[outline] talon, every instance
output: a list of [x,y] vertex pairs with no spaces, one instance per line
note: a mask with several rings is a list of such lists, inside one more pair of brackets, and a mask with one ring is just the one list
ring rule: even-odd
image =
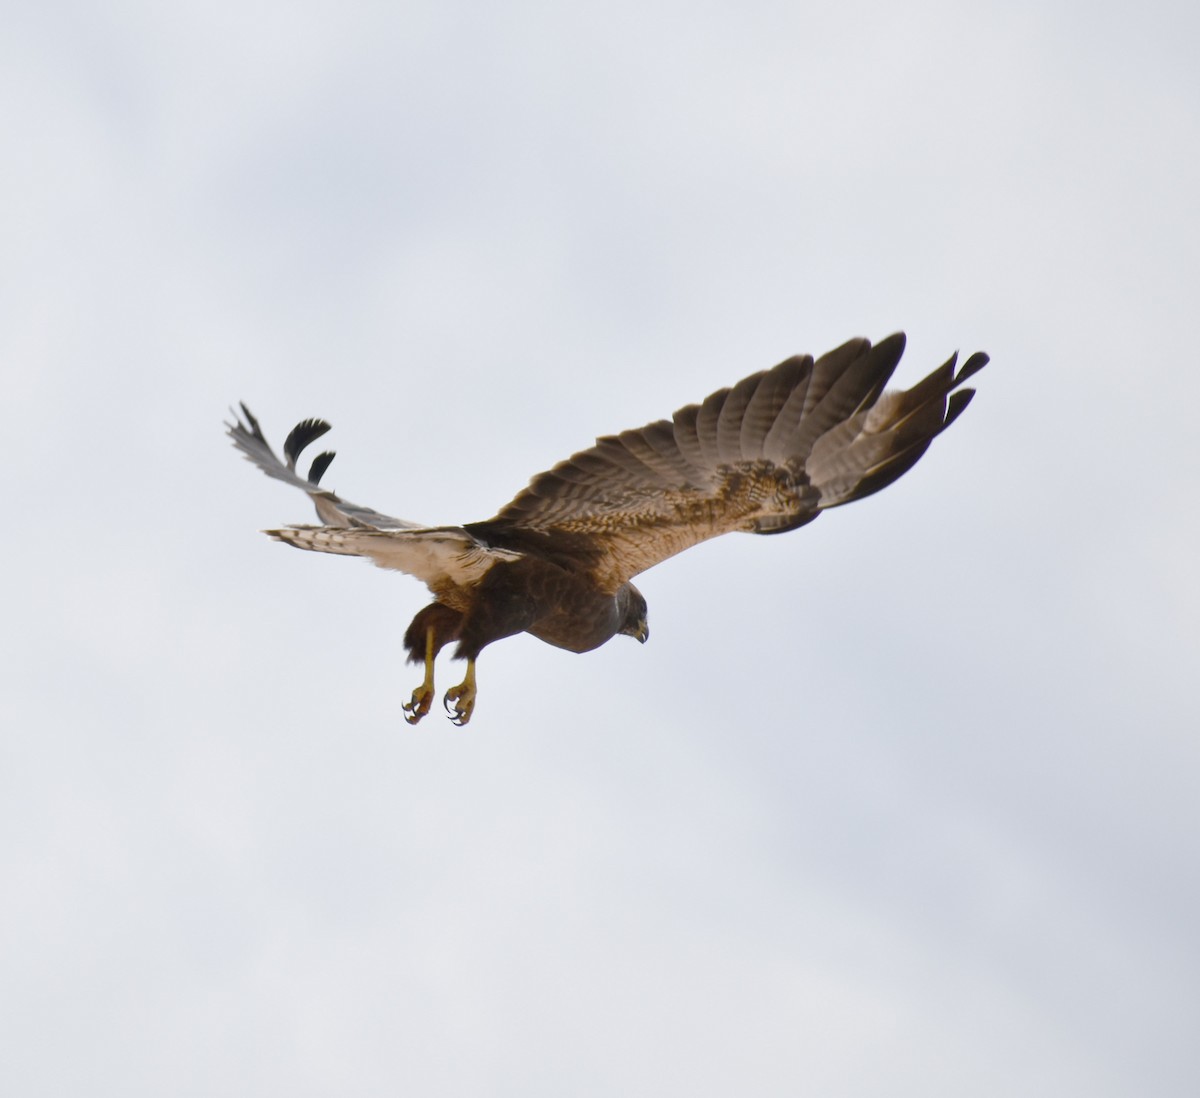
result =
[[434,631],[431,626],[426,633],[425,672],[423,681],[413,692],[410,702],[401,704],[406,722],[413,726],[429,713],[435,693],[434,688]]
[[404,718],[409,725],[414,725],[429,713],[433,699],[435,694],[432,683],[423,684],[413,691],[411,701],[403,704]]
[[467,673],[462,683],[449,689],[442,700],[451,721],[460,728],[468,723],[473,712],[477,693],[475,678],[475,660],[468,660]]

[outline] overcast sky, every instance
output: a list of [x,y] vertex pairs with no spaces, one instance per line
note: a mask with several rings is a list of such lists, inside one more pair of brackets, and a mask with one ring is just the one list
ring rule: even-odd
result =
[[[1196,303],[1200,295],[1200,10],[1192,3],[704,3],[35,3],[16,0],[0,37],[0,363],[7,492],[0,628],[0,1089],[12,1095],[467,1095],[1190,1096],[1200,1092],[1200,746]],[[304,415],[332,420],[330,485],[354,500],[431,524],[487,518],[537,471],[606,433],[641,425],[782,358],[904,328],[910,341],[896,381],[910,385],[956,349],[993,355],[972,408],[897,485],[782,538],[727,536],[641,576],[654,636],[577,657],[522,636],[486,650],[475,719],[460,732],[436,711],[416,730],[400,717],[420,670],[402,665],[401,632],[427,597],[416,580],[270,543],[261,527],[313,520],[306,500],[241,462],[221,433],[228,404],[245,399],[275,442]]]

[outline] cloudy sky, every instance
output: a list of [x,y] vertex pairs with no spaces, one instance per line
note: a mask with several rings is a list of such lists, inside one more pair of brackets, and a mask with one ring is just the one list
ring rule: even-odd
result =
[[[15,3],[0,38],[0,363],[7,491],[0,627],[0,1084],[7,1094],[612,1095],[1192,1096],[1200,1085],[1200,730],[1195,304],[1200,294],[1200,14],[1194,4],[780,2],[503,4]],[[605,433],[641,424],[788,356],[904,328],[910,345],[896,380],[909,385],[956,349],[992,354],[970,412],[894,487],[785,538],[721,538],[642,576],[654,637],[576,657],[521,636],[484,653],[476,718],[460,732],[436,713],[414,731],[399,713],[420,672],[402,665],[401,633],[426,596],[415,580],[271,544],[261,527],[311,519],[306,501],[240,462],[221,433],[228,404],[245,399],[275,440],[304,415],[333,421],[331,485],[357,501],[428,523],[486,518],[534,473]]]

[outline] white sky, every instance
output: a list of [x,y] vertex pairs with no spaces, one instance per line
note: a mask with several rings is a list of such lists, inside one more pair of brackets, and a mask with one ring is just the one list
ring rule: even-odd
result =
[[[17,2],[0,37],[0,360],[8,481],[0,638],[1,1088],[5,1094],[594,1095],[1190,1096],[1200,1092],[1200,822],[1197,369],[1189,351],[1200,284],[1200,10],[1194,4],[948,3],[198,4]],[[420,671],[402,666],[401,631],[427,598],[416,581],[269,543],[261,527],[311,518],[306,502],[240,461],[221,434],[226,405],[246,399],[274,442],[306,414],[333,421],[331,486],[360,502],[428,522],[484,519],[537,472],[604,433],[639,425],[790,355],[900,328],[911,336],[899,383],[915,381],[955,349],[992,353],[975,405],[904,481],[792,535],[711,542],[642,577],[654,636],[577,658],[522,636],[484,653],[476,718],[460,732],[435,713],[415,731],[399,715]]]

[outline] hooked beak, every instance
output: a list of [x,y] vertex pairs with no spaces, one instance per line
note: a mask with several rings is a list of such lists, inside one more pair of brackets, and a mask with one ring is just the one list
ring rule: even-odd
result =
[[645,644],[649,637],[649,631],[647,622],[643,619],[637,623],[636,630],[633,634],[640,644]]

